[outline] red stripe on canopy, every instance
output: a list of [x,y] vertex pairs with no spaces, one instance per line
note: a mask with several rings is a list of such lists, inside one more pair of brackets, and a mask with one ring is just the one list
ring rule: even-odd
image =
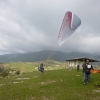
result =
[[68,14],[68,16],[69,28],[72,29],[71,25],[72,21],[72,12],[67,12]]

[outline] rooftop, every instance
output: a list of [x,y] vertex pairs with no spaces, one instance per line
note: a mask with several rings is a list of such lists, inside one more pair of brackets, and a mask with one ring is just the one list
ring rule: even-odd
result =
[[66,60],[66,61],[79,60],[86,61],[87,59],[91,62],[100,62],[97,60],[85,57],[81,57],[79,58],[75,58]]

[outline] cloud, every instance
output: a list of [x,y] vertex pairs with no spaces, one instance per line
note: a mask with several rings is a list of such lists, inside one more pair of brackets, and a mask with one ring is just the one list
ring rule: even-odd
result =
[[[65,51],[70,52],[78,51],[81,52],[99,53],[100,49],[99,42],[100,44],[100,37],[99,33],[100,31],[99,25],[100,27],[99,17],[100,19],[100,11],[99,13],[100,5],[99,7],[100,1],[90,0],[74,0],[76,1],[70,0],[56,0],[58,1],[50,0],[26,0],[22,1],[18,0],[10,0],[4,1],[6,0],[1,0],[0,3],[0,54],[14,53],[25,52],[31,52],[45,50],[53,50],[53,48],[57,48],[57,50]],[[58,35],[63,19],[64,15],[67,11],[71,11],[77,15],[81,18],[82,22],[81,26],[72,34],[62,46],[58,46],[57,39]]]

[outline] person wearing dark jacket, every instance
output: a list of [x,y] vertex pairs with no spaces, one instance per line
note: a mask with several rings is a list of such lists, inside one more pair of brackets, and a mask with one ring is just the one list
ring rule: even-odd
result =
[[82,65],[83,69],[83,83],[85,84],[89,82],[90,78],[90,74],[91,74],[90,70],[92,69],[93,71],[93,67],[89,62],[89,60],[85,60],[87,61]]
[[80,67],[78,63],[77,68],[77,70],[78,72]]
[[41,62],[40,69],[40,70],[43,75],[44,71],[43,62],[42,64]]

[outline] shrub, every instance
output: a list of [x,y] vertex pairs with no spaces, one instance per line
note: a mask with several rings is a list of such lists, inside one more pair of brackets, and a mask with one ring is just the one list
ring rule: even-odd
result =
[[4,67],[0,66],[0,71],[1,73],[4,69]]
[[18,70],[14,73],[17,75],[18,75],[22,72],[19,70]]
[[3,71],[2,71],[0,75],[4,77],[8,76],[9,74],[9,72],[5,70]]

